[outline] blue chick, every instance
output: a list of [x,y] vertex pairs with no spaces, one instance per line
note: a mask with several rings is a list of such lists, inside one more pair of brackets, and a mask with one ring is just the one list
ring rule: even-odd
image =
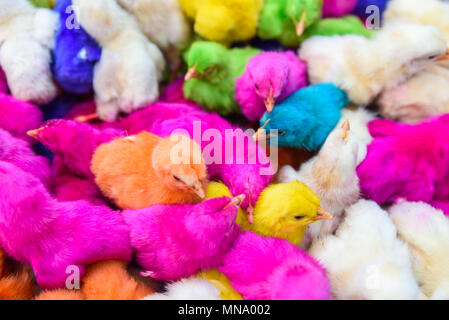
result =
[[270,128],[279,130],[278,145],[281,147],[293,147],[304,148],[310,151],[318,150],[324,143],[327,137],[337,124],[341,116],[341,109],[345,107],[349,104],[349,100],[345,92],[339,89],[332,84],[328,83],[319,83],[321,84],[312,85],[297,91],[274,107],[272,113],[266,112],[260,121],[261,125],[265,124],[269,118],[270,120],[264,128],[268,136]]
[[101,58],[101,49],[94,39],[91,38],[76,22],[71,0],[59,0],[54,10],[59,13],[59,21],[58,28],[56,32],[55,46],[53,54],[53,72],[56,80],[65,91],[76,94],[85,94],[91,92],[93,87],[93,72],[95,63]]

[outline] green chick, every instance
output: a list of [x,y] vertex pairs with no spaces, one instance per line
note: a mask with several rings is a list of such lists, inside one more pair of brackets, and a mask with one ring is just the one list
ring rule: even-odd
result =
[[296,47],[302,42],[300,38],[306,29],[321,19],[323,0],[265,0],[264,8],[259,19],[258,36],[263,39],[277,39],[286,46],[291,47]]
[[239,105],[235,99],[235,80],[243,74],[249,59],[262,51],[249,47],[229,49],[223,45],[214,42],[202,41],[196,41],[184,54],[184,59],[189,68],[186,74],[183,88],[183,92],[185,97],[196,102],[204,108],[218,113],[222,115],[226,115],[240,111]]

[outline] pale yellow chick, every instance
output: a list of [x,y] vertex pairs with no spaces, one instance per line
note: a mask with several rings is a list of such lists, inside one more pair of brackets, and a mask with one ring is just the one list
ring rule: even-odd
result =
[[217,270],[215,269],[211,269],[207,271],[202,271],[197,274],[197,277],[204,279],[208,281],[217,287],[220,291],[220,298],[224,300],[243,300],[243,298],[240,293],[239,293],[232,288],[229,278]]

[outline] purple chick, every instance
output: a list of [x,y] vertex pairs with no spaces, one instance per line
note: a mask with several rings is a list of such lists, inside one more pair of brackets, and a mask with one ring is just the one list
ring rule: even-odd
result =
[[119,213],[105,206],[94,206],[84,201],[60,202],[52,198],[40,181],[32,175],[27,173],[11,164],[0,161],[0,228],[0,245],[9,256],[25,264],[31,264],[35,274],[38,285],[43,289],[50,289],[63,288],[69,275],[79,271],[80,276],[84,275],[86,266],[97,261],[115,259],[130,261],[132,253],[129,238],[129,228]]
[[232,287],[241,294],[245,300],[330,300],[330,285],[325,271],[316,260],[292,244],[282,239],[264,237],[252,232],[244,231],[237,238],[232,249],[224,256],[222,264],[218,269],[230,279]]
[[124,210],[122,214],[130,229],[131,246],[136,251],[137,261],[144,269],[149,270],[143,274],[157,280],[168,281],[174,281],[194,274],[201,270],[217,267],[223,256],[231,247],[235,238],[239,232],[239,226],[235,223],[238,211],[238,206],[244,196],[240,196],[232,199],[226,197],[210,199],[197,204],[171,205],[155,205],[148,208],[136,210]]
[[27,131],[38,128],[43,123],[43,115],[41,110],[36,106],[28,102],[18,100],[11,96],[6,94],[0,93],[0,128],[10,132],[14,136],[23,139],[29,142],[36,142],[27,135]]
[[242,112],[250,121],[256,121],[260,119],[267,110],[270,114],[275,105],[296,91],[307,85],[307,68],[305,63],[297,57],[294,52],[290,51],[284,52],[263,52],[250,59],[242,76],[236,80],[236,99],[241,107]]
[[41,156],[36,155],[32,150],[28,142],[13,136],[8,132],[0,128],[0,161],[8,162],[33,175],[41,181],[46,186],[48,186],[50,181],[50,167],[47,159]]

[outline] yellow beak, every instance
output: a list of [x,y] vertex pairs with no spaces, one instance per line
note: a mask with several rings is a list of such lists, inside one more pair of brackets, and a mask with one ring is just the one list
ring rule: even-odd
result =
[[328,212],[324,209],[320,207],[319,207],[317,211],[317,216],[313,218],[312,219],[313,223],[314,222],[321,220],[332,220],[333,218],[333,216]]
[[198,78],[199,76],[196,69],[197,69],[197,67],[198,63],[195,63],[187,72],[185,76],[185,81],[187,81],[191,79]]

